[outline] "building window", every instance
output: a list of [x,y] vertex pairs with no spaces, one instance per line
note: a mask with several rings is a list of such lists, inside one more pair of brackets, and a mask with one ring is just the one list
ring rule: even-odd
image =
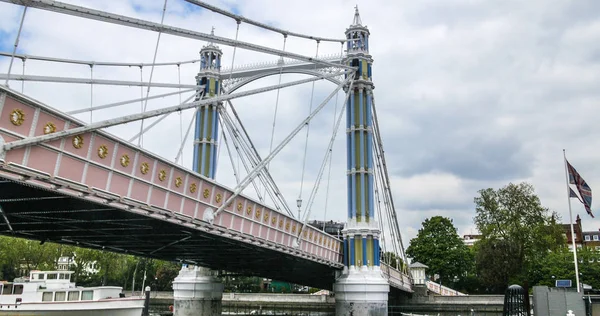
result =
[[590,240],[590,235],[586,235],[584,236],[585,240],[586,241],[590,241],[591,239]]
[[593,238],[594,241],[598,241],[599,240],[599,236],[598,235],[594,235]]

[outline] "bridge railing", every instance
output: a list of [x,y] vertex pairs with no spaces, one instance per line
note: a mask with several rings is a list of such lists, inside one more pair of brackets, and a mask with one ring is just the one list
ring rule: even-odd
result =
[[466,296],[467,294],[462,293],[432,281],[427,281],[426,283],[427,289],[433,292],[443,296]]
[[384,275],[388,280],[392,286],[409,290],[412,289],[412,278],[408,275],[396,269],[385,263],[381,263],[381,269]]

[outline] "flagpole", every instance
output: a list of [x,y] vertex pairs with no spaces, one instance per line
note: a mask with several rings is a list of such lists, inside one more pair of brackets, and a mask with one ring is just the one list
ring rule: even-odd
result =
[[575,267],[575,273],[577,289],[577,293],[581,292],[579,278],[578,266],[577,253],[577,248],[575,242],[576,237],[574,231],[573,221],[572,217],[571,200],[571,189],[569,185],[568,169],[567,164],[565,149],[563,149],[563,154],[565,167],[566,185],[569,209],[571,235],[573,250],[574,261]]

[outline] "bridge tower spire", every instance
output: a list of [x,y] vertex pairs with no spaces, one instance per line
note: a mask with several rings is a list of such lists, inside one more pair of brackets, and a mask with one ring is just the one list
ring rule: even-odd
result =
[[[215,104],[204,105],[199,108],[196,114],[193,166],[194,171],[208,178],[214,179],[216,175],[218,128],[218,108],[221,104],[213,103]],[[214,97],[220,95],[220,75],[222,52],[220,48],[211,42],[200,50],[200,71],[196,77],[197,85],[204,85],[204,89],[201,98],[205,99]],[[214,36],[214,27],[210,33]]]
[[[374,315],[387,315],[387,306],[389,287],[388,281],[383,277],[380,267],[380,249],[379,245],[380,229],[375,219],[374,196],[373,154],[372,150],[373,138],[372,94],[374,87],[372,80],[372,66],[373,60],[369,52],[369,39],[370,33],[367,27],[362,24],[358,8],[356,7],[352,23],[346,31],[346,49],[347,53],[344,64],[357,68],[354,79],[355,79],[347,106],[347,187],[348,221],[342,232],[344,240],[344,270],[334,286],[336,297],[336,314],[361,316]],[[348,91],[349,85],[344,89]]]

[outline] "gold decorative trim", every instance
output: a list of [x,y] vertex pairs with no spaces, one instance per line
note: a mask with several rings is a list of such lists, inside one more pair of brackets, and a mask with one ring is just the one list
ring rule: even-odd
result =
[[182,177],[177,177],[175,180],[175,185],[178,189],[183,183],[183,182],[181,178]]
[[264,217],[263,215],[263,220],[268,223],[269,218],[269,214],[265,212]]
[[22,125],[25,119],[25,113],[20,109],[15,109],[11,112],[10,119],[11,123],[16,126],[18,126]]
[[274,225],[275,225],[277,220],[276,217],[272,217],[271,220],[271,224]]
[[56,132],[56,126],[51,122],[49,122],[44,126],[43,131],[43,132],[45,135],[50,134]]
[[140,167],[140,169],[141,173],[145,175],[146,174],[149,172],[149,166],[147,162],[143,162]]
[[296,224],[292,225],[292,233],[295,233],[296,231]]
[[102,159],[106,158],[109,152],[108,153],[108,149],[106,145],[102,145],[100,146],[99,147],[97,151],[98,155],[101,159]]
[[290,225],[290,224],[288,221],[285,226],[285,230],[288,231],[289,231]]
[[195,193],[197,189],[197,185],[196,183],[192,183],[189,188],[190,193]]
[[216,201],[217,203],[221,203],[222,200],[222,196],[219,192],[216,196]]
[[74,136],[72,140],[72,144],[74,148],[79,149],[83,147],[84,143],[83,137],[80,135],[76,135],[78,136]]
[[261,210],[259,209],[257,209],[255,213],[255,217],[258,219],[260,219],[261,214]]
[[208,198],[210,194],[210,193],[209,189],[204,189],[203,192],[203,196],[204,198]]
[[121,166],[125,167],[129,167],[128,166],[130,162],[130,159],[128,155],[126,154],[125,154],[120,158],[120,162]]
[[313,238],[313,234],[312,230],[309,234],[309,240],[312,240]]
[[309,233],[305,230],[303,233],[303,237],[306,239],[308,234]]
[[162,182],[163,181],[166,179],[166,171],[164,170],[160,170],[158,175],[158,179]]
[[240,201],[237,205],[237,209],[238,211],[242,211],[243,206],[241,202]]
[[248,206],[246,211],[247,215],[250,215],[252,212],[252,206]]
[[278,225],[280,229],[283,228],[283,219],[280,219],[279,221],[279,225]]

